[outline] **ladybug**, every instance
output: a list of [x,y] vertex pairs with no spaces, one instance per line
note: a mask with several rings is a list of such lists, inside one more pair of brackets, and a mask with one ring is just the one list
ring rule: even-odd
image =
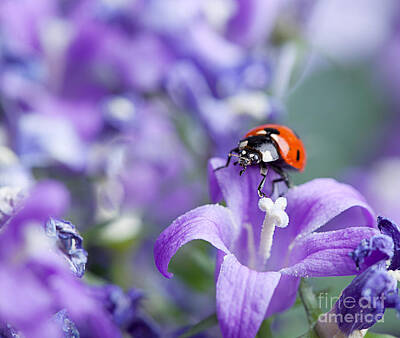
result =
[[306,164],[306,152],[303,143],[296,133],[286,126],[275,124],[264,124],[252,129],[239,141],[238,146],[230,151],[225,165],[214,170],[217,170],[228,167],[232,157],[237,157],[238,161],[234,165],[240,164],[243,168],[240,172],[241,176],[248,166],[258,165],[260,168],[260,172],[262,179],[258,187],[258,193],[260,197],[267,196],[262,192],[269,167],[278,174],[279,178],[273,180],[273,192],[276,183],[283,181],[290,188],[290,182],[286,170],[290,170],[303,171]]

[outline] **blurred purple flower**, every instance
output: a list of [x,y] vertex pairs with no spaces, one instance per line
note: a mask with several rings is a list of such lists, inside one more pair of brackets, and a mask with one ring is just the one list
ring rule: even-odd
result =
[[245,46],[251,46],[264,43],[270,33],[271,33],[280,9],[284,3],[277,0],[268,1],[256,0],[245,1],[247,0],[238,0],[236,2],[236,6],[235,14],[228,23],[227,32],[227,36],[233,41]]
[[[397,287],[396,272],[400,267],[398,259],[400,251],[399,244],[400,232],[398,226],[387,219],[382,217],[378,217],[378,227],[383,235],[376,235],[370,238],[365,238],[351,254],[355,262],[357,267],[362,266],[364,270],[360,275],[358,275],[342,293],[334,308],[337,318],[338,328],[348,336],[352,331],[366,329],[374,325],[378,320],[382,319],[386,308],[396,308],[400,315],[400,298]],[[386,260],[390,260],[390,265],[386,267]]]
[[72,223],[65,221],[52,219],[47,221],[45,227],[46,235],[53,239],[65,258],[68,262],[73,273],[78,277],[83,277],[85,270],[85,266],[87,262],[87,252],[83,248],[82,244],[83,240],[76,228]]
[[270,66],[264,58],[250,58],[232,67],[220,70],[215,74],[209,75],[205,74],[194,63],[187,60],[176,62],[166,80],[166,90],[175,104],[182,109],[190,111],[196,117],[200,119],[214,142],[224,150],[234,142],[234,134],[237,138],[237,130],[242,130],[243,126],[255,120],[266,120],[272,117],[274,108],[270,98],[264,92],[270,83],[271,77],[271,71]]
[[[385,215],[394,221],[398,224],[400,223],[400,214],[397,201],[400,197],[400,160],[398,150],[399,140],[392,138],[397,138],[397,133],[389,133],[392,140],[384,140],[385,147],[374,158],[374,162],[370,165],[368,169],[360,168],[350,171],[348,182],[352,182],[362,193],[368,202],[378,215]],[[391,151],[391,156],[387,158],[386,153]],[[398,124],[392,124],[395,126]]]
[[[107,208],[107,203],[121,209],[134,209],[139,212],[157,206],[157,214],[149,213],[148,217],[154,221],[169,219],[175,217],[187,207],[192,207],[198,201],[202,188],[188,178],[185,182],[185,176],[194,169],[188,149],[183,145],[178,137],[176,128],[171,122],[166,112],[166,108],[158,104],[136,104],[127,97],[116,97],[111,104],[124,105],[126,110],[131,112],[131,116],[117,138],[111,140],[107,146],[97,154],[97,158],[93,162],[94,167],[101,168],[105,171],[107,181],[105,187],[101,191],[101,200],[108,202],[102,206]],[[114,125],[118,125],[118,121],[114,120]]]
[[7,222],[19,209],[25,196],[21,189],[14,187],[4,186],[0,188],[0,228],[6,224]]
[[0,337],[5,338],[20,338],[20,336],[16,330],[8,324],[1,325],[0,323]]
[[[267,38],[274,24],[281,5],[275,0],[266,4],[262,1],[220,1],[216,9],[212,1],[127,1],[115,3],[88,0],[68,5],[63,1],[44,1],[36,8],[31,0],[24,0],[16,4],[8,0],[0,8],[0,37],[3,46],[1,50],[5,57],[0,64],[0,86],[4,96],[4,110],[16,135],[18,151],[30,165],[47,165],[53,160],[78,170],[85,166],[87,144],[101,137],[106,122],[102,113],[102,103],[112,95],[122,95],[128,92],[146,96],[150,102],[155,95],[170,98],[182,109],[187,110],[200,119],[211,136],[219,151],[225,151],[238,131],[255,120],[265,120],[277,111],[266,93],[272,77],[269,55],[266,51]],[[48,129],[34,127],[47,119]],[[32,114],[36,117],[27,117],[22,114]]]
[[72,168],[78,169],[82,169],[85,163],[85,157],[86,157],[84,144],[80,140],[68,120],[61,117],[49,116],[38,114],[23,115],[19,120],[19,124],[17,152],[24,164],[29,167],[38,167],[51,165],[53,160],[67,165]]
[[60,217],[68,205],[68,194],[63,186],[55,182],[47,181],[38,184],[30,193],[19,212],[15,214],[3,230],[0,237],[0,321],[10,325],[25,336],[34,337],[60,337],[60,329],[51,319],[55,313],[63,309],[67,310],[70,317],[77,326],[85,325],[92,333],[92,337],[118,337],[119,333],[111,322],[109,317],[89,294],[86,287],[72,274],[65,261],[60,255],[55,254],[53,243],[45,234],[43,226],[49,217]]
[[[351,187],[329,179],[317,179],[290,190],[287,195],[287,215],[284,210],[286,199],[278,199],[275,203],[267,199],[258,200],[257,189],[260,173],[254,168],[241,178],[238,174],[239,169],[233,166],[217,172],[213,170],[225,162],[220,159],[215,159],[210,161],[210,187],[212,200],[216,202],[224,198],[228,206],[212,205],[202,206],[187,213],[174,221],[157,239],[154,250],[155,262],[160,272],[167,278],[171,278],[172,274],[168,272],[168,262],[181,246],[192,240],[201,239],[208,241],[218,249],[216,274],[217,278],[216,286],[217,312],[221,329],[225,337],[253,337],[266,316],[285,310],[294,303],[300,277],[350,275],[356,273],[356,268],[348,253],[356,247],[360,240],[379,233],[375,228],[374,215],[362,196]],[[354,206],[360,208],[365,218],[366,226],[343,228],[321,232],[323,226],[338,215]]]
[[106,285],[99,287],[92,287],[91,291],[95,298],[99,300],[111,315],[115,324],[133,337],[141,337],[146,338],[159,337],[160,335],[156,326],[151,320],[140,313],[139,306],[141,300],[143,296],[142,292],[135,289],[132,289],[127,292],[125,292],[119,287],[115,285]]

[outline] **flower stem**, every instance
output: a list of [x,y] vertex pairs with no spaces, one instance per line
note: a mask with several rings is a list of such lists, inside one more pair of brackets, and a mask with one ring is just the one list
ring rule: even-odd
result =
[[305,309],[309,326],[312,327],[316,324],[321,313],[321,309],[318,308],[318,302],[316,297],[312,289],[312,287],[306,280],[302,278],[299,288],[299,295]]
[[193,326],[188,330],[186,332],[179,336],[179,338],[188,338],[198,334],[218,324],[218,321],[216,313],[214,313]]

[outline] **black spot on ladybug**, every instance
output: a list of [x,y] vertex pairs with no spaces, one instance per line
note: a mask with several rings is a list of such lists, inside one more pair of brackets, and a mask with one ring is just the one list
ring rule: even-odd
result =
[[269,134],[275,134],[279,135],[280,133],[281,132],[277,129],[273,128],[265,128],[265,131]]
[[299,161],[300,159],[300,153],[299,149],[297,150],[296,161]]

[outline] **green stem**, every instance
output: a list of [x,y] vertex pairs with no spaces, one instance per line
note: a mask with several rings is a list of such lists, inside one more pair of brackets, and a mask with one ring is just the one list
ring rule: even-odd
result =
[[304,307],[306,312],[308,322],[310,327],[313,327],[318,320],[319,315],[323,312],[318,307],[318,303],[317,298],[314,293],[310,284],[304,279],[302,279],[300,285],[299,290],[299,294]]
[[187,331],[183,334],[178,337],[180,338],[188,338],[200,333],[218,324],[218,320],[216,314],[214,313],[208,317],[193,326]]

